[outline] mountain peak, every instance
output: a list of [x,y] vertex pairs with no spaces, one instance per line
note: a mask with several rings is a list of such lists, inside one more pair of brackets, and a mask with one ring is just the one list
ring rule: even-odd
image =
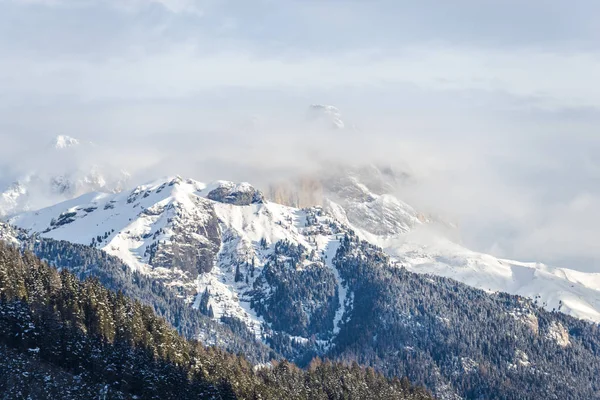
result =
[[218,181],[213,184],[216,187],[210,191],[207,195],[209,199],[223,203],[238,205],[247,205],[264,203],[265,199],[263,193],[255,188],[247,182],[237,183],[226,181]]
[[74,147],[79,145],[80,144],[79,140],[76,139],[66,135],[57,135],[53,142],[53,147],[56,149],[64,149]]
[[309,106],[309,109],[311,119],[328,121],[334,129],[345,129],[345,124],[341,117],[341,113],[339,109],[333,105],[313,104]]

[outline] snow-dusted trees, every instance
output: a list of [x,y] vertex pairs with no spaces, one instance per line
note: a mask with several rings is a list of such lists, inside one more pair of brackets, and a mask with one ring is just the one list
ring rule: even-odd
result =
[[220,399],[332,399],[431,399],[430,395],[422,389],[406,387],[396,380],[390,380],[361,368],[348,368],[336,363],[326,362],[306,372],[288,362],[275,363],[273,367],[256,370],[245,358],[185,340],[149,307],[103,288],[98,279],[77,280],[67,272],[60,273],[29,254],[21,255],[19,251],[0,242],[0,354],[0,392],[6,398],[51,398],[74,399],[104,398],[119,399],[132,398],[191,399],[211,398]]
[[[341,245],[333,261],[354,297],[352,316],[342,327],[330,356],[349,362],[356,360],[374,366],[392,376],[405,376],[434,390],[442,397],[453,393],[465,398],[589,399],[599,397],[600,385],[596,372],[600,370],[600,331],[599,326],[559,313],[547,312],[527,299],[502,293],[490,294],[446,278],[412,273],[393,265],[380,248],[360,240],[350,232],[342,240]],[[569,345],[562,345],[549,334],[549,329],[559,323],[570,336]]]
[[[295,336],[309,337],[313,335],[321,335],[323,339],[327,339],[331,334],[333,327],[333,320],[338,304],[337,284],[333,272],[320,261],[305,264],[306,259],[311,253],[303,246],[294,244],[287,241],[280,241],[275,244],[273,253],[269,257],[260,275],[254,283],[255,295],[252,302],[252,307],[269,322],[274,330],[282,331]],[[266,293],[260,292],[263,287],[269,288]]]

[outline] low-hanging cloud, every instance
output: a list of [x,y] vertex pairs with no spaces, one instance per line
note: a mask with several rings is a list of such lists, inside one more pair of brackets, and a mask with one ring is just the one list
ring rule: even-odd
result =
[[[372,162],[389,165],[413,175],[412,184],[399,188],[399,196],[423,211],[440,214],[458,222],[464,244],[503,257],[545,261],[576,269],[600,270],[600,253],[593,239],[600,231],[599,141],[596,132],[600,116],[600,98],[593,83],[599,80],[600,54],[593,16],[599,7],[593,2],[582,2],[587,13],[548,2],[508,2],[503,6],[463,0],[451,6],[383,1],[368,2],[302,2],[288,1],[226,2],[170,0],[141,1],[0,0],[0,183],[5,184],[31,170],[59,170],[73,163],[107,164],[130,171],[136,182],[176,173],[203,180],[221,179],[246,180],[262,185],[274,180],[317,171],[323,163],[337,162],[355,165]],[[48,144],[60,133],[97,144],[92,159],[47,160]],[[308,105],[316,102],[339,106],[347,129],[333,130],[306,119]],[[469,16],[470,24],[449,24],[447,14]],[[518,11],[510,28],[494,23],[496,16],[509,17]]]

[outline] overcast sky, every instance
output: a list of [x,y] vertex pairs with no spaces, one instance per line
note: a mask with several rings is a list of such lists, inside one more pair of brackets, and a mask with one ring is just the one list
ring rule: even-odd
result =
[[[363,162],[373,158],[411,170],[419,183],[401,194],[408,202],[459,221],[464,242],[472,248],[504,257],[545,262],[576,269],[600,271],[600,136],[598,132],[600,117],[600,3],[596,1],[510,0],[401,1],[397,0],[236,0],[0,0],[0,133],[2,140],[0,173],[8,174],[6,164],[19,163],[21,152],[60,133],[91,140],[111,150],[110,154],[138,173],[182,173],[203,180],[218,178],[253,180],[253,174],[304,165],[314,158],[340,157],[348,161]],[[358,131],[323,139],[298,128],[311,102],[338,105],[347,124],[354,125]]]

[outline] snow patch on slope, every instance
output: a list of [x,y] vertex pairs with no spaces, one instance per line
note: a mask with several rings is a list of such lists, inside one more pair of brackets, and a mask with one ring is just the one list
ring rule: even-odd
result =
[[339,305],[334,318],[334,327],[333,331],[334,335],[339,334],[341,328],[340,325],[347,308],[350,308],[353,300],[353,293],[348,293],[348,290],[344,284],[338,270],[333,264],[333,260],[340,245],[339,240],[335,237],[333,238],[329,237],[324,245],[325,251],[325,260],[327,267],[331,269],[338,284]]

